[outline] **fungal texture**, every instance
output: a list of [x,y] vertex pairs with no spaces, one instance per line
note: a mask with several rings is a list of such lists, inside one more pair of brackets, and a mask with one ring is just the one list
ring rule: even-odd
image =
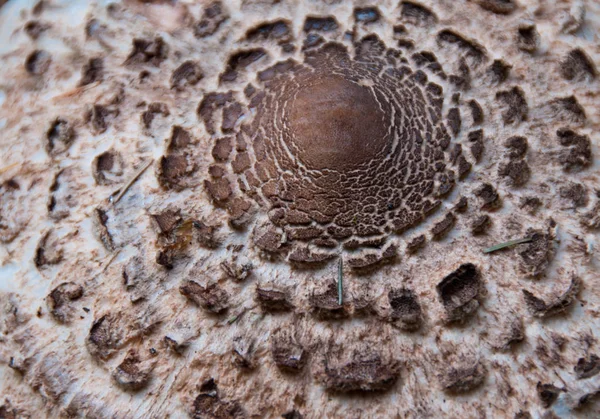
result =
[[600,220],[599,113],[600,9],[596,1],[488,0],[302,0],[0,1],[0,417],[180,418],[462,417],[599,417],[600,374],[598,258]]

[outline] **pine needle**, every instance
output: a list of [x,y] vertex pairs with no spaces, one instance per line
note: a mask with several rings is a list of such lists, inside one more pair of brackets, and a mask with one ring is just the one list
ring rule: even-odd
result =
[[489,253],[509,247],[520,244],[531,242],[534,239],[531,237],[524,237],[526,238],[522,238],[509,241],[501,243],[485,249],[483,251],[485,254]]
[[343,260],[340,256],[338,267],[338,303],[340,306],[343,305]]
[[227,324],[231,325],[232,324],[242,317],[246,312],[249,309],[245,308],[239,312],[230,317],[227,321]]

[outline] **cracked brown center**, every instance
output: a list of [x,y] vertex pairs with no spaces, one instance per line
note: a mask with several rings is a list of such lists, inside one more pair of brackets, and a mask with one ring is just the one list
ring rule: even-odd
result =
[[[269,221],[254,240],[257,245],[267,251],[288,253],[288,260],[295,262],[320,262],[335,256],[338,246],[348,251],[367,250],[349,261],[351,265],[358,267],[372,264],[395,253],[394,246],[388,242],[389,234],[400,234],[421,222],[439,206],[443,197],[452,189],[456,176],[450,165],[456,166],[459,177],[464,176],[471,167],[459,150],[447,151],[451,137],[442,119],[443,89],[433,82],[421,66],[413,65],[396,50],[388,49],[377,37],[366,37],[355,45],[353,52],[340,43],[330,43],[305,51],[303,63],[288,59],[257,73],[257,87],[250,83],[246,88],[247,110],[235,101],[231,93],[208,95],[198,109],[209,130],[215,131],[213,106],[223,106],[221,132],[228,136],[216,138],[213,156],[224,163],[229,159],[240,191],[265,210]],[[207,188],[216,203],[239,215],[252,204],[235,194],[228,177],[213,166],[214,180],[208,181]]]
[[338,76],[330,76],[316,79],[301,88],[292,102],[289,120],[293,147],[297,150],[296,155],[301,162],[310,168],[318,170],[329,169],[344,172],[368,162],[389,143],[390,138],[387,134],[390,118],[382,110],[369,88]]

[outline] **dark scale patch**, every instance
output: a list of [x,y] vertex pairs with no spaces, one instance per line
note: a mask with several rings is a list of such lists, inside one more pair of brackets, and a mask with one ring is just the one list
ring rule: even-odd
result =
[[303,419],[304,417],[300,412],[294,409],[294,410],[287,411],[287,412],[281,415],[282,418],[287,419]]
[[[422,66],[426,68],[443,79],[447,77],[443,69],[436,56],[432,52],[426,51],[421,51],[423,52],[413,53],[411,57],[415,62],[418,66]],[[437,89],[437,85],[429,84],[434,87],[430,88],[433,90]],[[442,92],[439,92],[440,97]],[[440,90],[442,88],[438,86]]]
[[410,1],[403,1],[401,5],[401,14],[402,20],[414,25],[423,26],[429,26],[437,22],[437,17],[431,10],[424,6],[418,3]]
[[509,90],[496,92],[496,100],[500,101],[504,105],[504,109],[502,113],[502,118],[505,124],[519,123],[523,121],[527,120],[529,109],[524,92],[520,87],[516,86]]
[[284,239],[283,232],[279,229],[272,225],[268,224],[266,225],[257,226],[255,230],[254,229],[253,240],[254,244],[259,248],[265,251],[274,253],[282,250]]
[[470,143],[470,151],[473,157],[477,163],[480,162],[482,157],[485,150],[484,141],[484,133],[482,129],[478,129],[480,130],[470,131],[468,134],[467,138]]
[[442,387],[446,392],[459,394],[462,393],[466,393],[475,389],[484,383],[487,373],[487,369],[479,360],[469,365],[449,366],[441,377],[441,383]]
[[437,38],[438,43],[442,46],[456,46],[460,52],[461,51],[463,55],[471,60],[476,65],[481,63],[486,60],[487,54],[484,47],[474,41],[467,39],[461,35],[451,30],[447,29],[438,33]]
[[56,155],[65,152],[72,144],[76,136],[75,130],[70,122],[62,118],[56,118],[51,124],[49,129],[47,130],[46,135],[45,147],[49,155]]
[[102,244],[107,251],[111,252],[115,250],[115,246],[113,238],[108,229],[108,216],[106,211],[99,207],[96,207],[92,212],[92,227],[94,234]]
[[472,143],[470,146],[470,150],[471,154],[475,160],[478,164],[481,160],[485,150],[485,148],[483,144],[483,141],[479,141]]
[[309,33],[303,43],[303,50],[306,50],[317,47],[323,44],[325,41],[323,37],[315,33]]
[[472,234],[477,235],[484,234],[489,228],[491,224],[491,217],[487,214],[482,214],[475,217],[472,221],[470,227]]
[[600,357],[594,354],[587,354],[586,357],[579,358],[576,365],[574,367],[574,372],[578,379],[585,379],[590,378],[596,375],[600,372]]
[[329,32],[337,30],[339,26],[335,18],[331,16],[317,17],[319,16],[308,16],[304,23],[303,30],[307,33],[315,31]]
[[447,119],[448,121],[448,125],[453,134],[456,136],[460,131],[462,123],[461,120],[460,112],[459,108],[454,107],[456,108],[451,108],[448,113]]
[[148,105],[148,109],[141,114],[141,122],[144,128],[150,129],[153,122],[156,116],[160,115],[164,117],[171,115],[169,109],[165,103],[154,102]]
[[187,280],[179,288],[180,293],[190,301],[208,311],[217,314],[221,313],[227,310],[229,306],[229,295],[216,284],[210,284],[205,287],[192,280]]
[[435,224],[431,231],[432,236],[434,240],[440,240],[446,236],[454,226],[456,222],[456,217],[452,213],[448,213],[442,220]]
[[304,366],[308,356],[303,347],[298,342],[293,333],[286,329],[279,329],[274,331],[270,339],[270,350],[273,361],[278,368],[287,373],[298,373]]
[[590,229],[600,229],[600,202],[597,202],[591,210],[583,214],[580,220],[582,225]]
[[512,66],[499,59],[495,59],[489,67],[487,71],[493,83],[499,84],[505,82],[509,77]]
[[527,307],[530,312],[534,317],[543,318],[551,317],[564,312],[572,305],[581,287],[581,279],[573,275],[569,286],[566,291],[547,302],[536,296],[528,290],[522,290]]
[[468,103],[469,108],[470,108],[473,125],[479,125],[483,123],[484,121],[484,113],[483,109],[479,103],[475,100],[470,100]]
[[119,387],[128,391],[138,391],[147,386],[151,378],[151,371],[152,367],[148,363],[143,361],[137,351],[133,349],[130,349],[126,356],[118,366],[112,371],[112,377]]
[[100,82],[103,80],[104,72],[104,65],[103,58],[99,57],[89,59],[87,63],[83,67],[81,73],[81,78],[79,84],[81,86],[89,85],[96,82]]
[[161,37],[156,37],[153,39],[145,39],[137,38],[132,41],[133,45],[132,51],[130,53],[125,62],[126,65],[141,64],[150,64],[158,67],[167,57],[168,51],[168,46]]
[[572,204],[574,208],[585,207],[588,203],[589,200],[588,191],[584,184],[578,183],[571,183],[560,187],[559,192],[560,197],[568,201]]
[[90,125],[91,132],[96,135],[104,133],[109,127],[112,121],[119,113],[118,109],[98,104],[94,104],[88,108],[84,116],[84,120]]
[[322,370],[317,373],[317,380],[328,390],[334,392],[343,392],[364,391],[368,392],[377,391],[385,391],[392,387],[398,379],[400,375],[400,362],[393,360],[386,360],[377,351],[355,350],[352,354],[342,354],[336,357],[332,356],[332,350],[328,353],[323,361],[323,365]]
[[537,394],[539,398],[541,404],[543,408],[548,408],[556,401],[562,390],[559,388],[551,384],[543,384],[540,382],[538,382],[536,388]]
[[250,29],[246,32],[246,39],[253,42],[258,41],[272,40],[280,42],[286,42],[290,40],[291,29],[289,23],[283,20],[276,20],[278,21],[264,23],[254,28]]
[[24,29],[27,34],[32,40],[36,40],[47,30],[52,26],[46,23],[41,22],[36,20],[30,20],[24,25]]
[[397,42],[398,47],[409,51],[414,49],[415,47],[415,42],[409,39],[401,38],[403,39],[399,39]]
[[446,311],[446,322],[451,323],[455,322],[462,323],[466,321],[475,311],[479,306],[478,300],[482,286],[479,271],[475,265],[468,263],[462,265],[457,269],[445,277],[437,286],[437,291]]
[[509,186],[517,187],[521,187],[527,183],[531,176],[531,171],[529,166],[527,162],[521,158],[517,160],[511,160],[499,166],[498,175],[507,179]]
[[194,26],[194,35],[198,38],[203,38],[214,34],[219,28],[228,18],[228,16],[224,9],[221,1],[214,1],[205,8],[201,18]]
[[235,197],[229,202],[226,207],[229,217],[228,221],[230,226],[235,229],[242,229],[246,227],[252,218],[253,214],[253,209],[252,204],[250,201],[240,197]]
[[407,243],[407,253],[412,254],[416,253],[425,246],[426,242],[426,238],[425,235],[419,235]]
[[171,136],[168,140],[167,145],[167,152],[173,152],[182,150],[192,143],[192,138],[187,130],[178,125],[174,125],[171,132]]
[[116,315],[110,314],[102,316],[94,321],[91,327],[88,335],[86,339],[86,345],[88,350],[91,355],[102,360],[106,360],[114,354],[116,350],[124,345],[124,333],[120,326]]
[[93,231],[96,236],[107,250],[111,252],[115,250],[115,247],[112,235],[110,233],[107,225],[109,218],[106,211],[98,207],[93,210],[92,215],[92,219]]
[[73,309],[71,306],[71,302],[77,300],[83,296],[83,287],[72,282],[64,282],[52,290],[52,291],[47,298],[49,310],[55,320],[62,323],[66,323],[72,315]]
[[518,253],[521,259],[520,268],[523,273],[533,277],[537,277],[543,274],[548,267],[554,255],[554,248],[553,237],[551,233],[540,230],[529,229],[526,233],[526,237],[531,237],[531,242],[518,246]]
[[150,214],[150,216],[158,228],[158,232],[161,234],[169,234],[176,228],[181,224],[182,219],[179,210],[176,211],[172,210],[168,210],[163,212],[155,214]]
[[48,215],[55,220],[60,220],[69,216],[71,208],[78,204],[77,203],[69,187],[69,182],[64,180],[72,173],[69,169],[64,169],[57,172],[54,177],[53,181],[49,188],[50,196],[47,203]]
[[217,161],[227,161],[230,155],[233,150],[233,139],[230,137],[218,137],[215,141],[212,151],[212,157]]
[[256,49],[251,49],[240,51],[234,54],[229,58],[225,71],[220,76],[220,82],[231,82],[236,80],[240,72],[249,66],[267,55],[266,51],[261,48],[254,48]]
[[[7,397],[3,403],[0,407],[0,417],[4,419],[17,419],[19,416],[19,411],[11,405],[10,401]],[[0,8],[3,4],[2,0],[0,1]]]
[[294,307],[291,300],[291,297],[288,290],[269,287],[256,286],[255,299],[263,310],[268,312],[289,311]]
[[506,15],[511,13],[517,9],[517,3],[513,0],[477,0],[478,5],[485,10],[498,14],[502,15]]
[[312,250],[307,247],[298,246],[294,250],[289,253],[288,260],[289,261],[296,264],[320,264],[335,258],[335,254],[327,252],[323,252]]
[[560,73],[563,78],[570,81],[582,81],[595,79],[597,74],[597,70],[591,58],[581,49],[577,48],[570,51],[564,58],[560,64]]
[[359,256],[348,258],[347,265],[354,270],[365,271],[386,263],[388,263],[395,259],[397,255],[397,248],[395,244],[391,243],[384,248],[377,252],[362,251]]
[[[159,183],[163,188],[179,190],[186,187],[185,179],[194,171],[194,167],[189,165],[186,155],[176,154],[168,154],[161,157],[158,162],[158,166],[156,175]],[[225,179],[221,182],[217,181],[215,186],[212,182],[209,190],[213,191],[220,188],[225,188],[228,183]],[[221,196],[222,192],[217,193],[217,195]]]
[[255,369],[258,366],[257,361],[257,357],[254,339],[246,336],[238,336],[233,339],[231,352],[233,364],[242,371],[248,372]]
[[311,312],[319,318],[324,320],[344,318],[349,315],[347,304],[339,305],[337,284],[331,282],[322,289],[314,291],[309,298],[309,303],[311,307]]
[[500,207],[502,203],[501,199],[497,191],[492,185],[488,183],[484,183],[474,191],[475,196],[479,198],[481,203],[481,209],[491,211],[489,210],[494,210]]
[[215,381],[211,378],[203,383],[200,388],[200,393],[195,399],[192,407],[191,416],[194,419],[203,419],[207,418],[224,419],[241,419],[247,417],[246,413],[239,402],[223,399],[219,393],[219,390]]
[[528,150],[528,141],[526,137],[520,136],[512,136],[507,139],[504,144],[505,148],[508,150],[506,154],[507,157],[512,160],[521,158],[525,157]]
[[472,166],[472,164],[466,160],[466,158],[461,154],[458,158],[456,164],[459,179],[462,180],[470,173]]
[[253,268],[252,263],[245,263],[238,260],[237,256],[234,256],[221,262],[220,265],[221,270],[225,273],[227,277],[237,282],[241,282],[244,281],[251,276]]
[[156,263],[168,269],[173,268],[175,261],[182,258],[186,255],[186,250],[191,242],[193,236],[191,227],[194,221],[188,219],[184,220],[179,210],[166,210],[156,214],[149,214],[157,233],[156,248],[157,246]]
[[575,96],[571,95],[571,96],[554,99],[548,102],[548,107],[553,114],[553,118],[556,122],[560,122],[570,124],[580,124],[584,123],[586,119],[586,115],[584,110],[577,100]]
[[468,201],[467,197],[462,196],[455,205],[453,210],[457,213],[461,214],[466,212],[468,209]]
[[406,289],[393,289],[388,292],[388,300],[391,308],[391,312],[388,319],[396,326],[403,330],[409,331],[413,331],[419,328],[423,320],[421,307],[417,298],[417,297],[413,291]]
[[494,349],[502,351],[508,351],[516,344],[523,341],[525,337],[525,330],[523,322],[520,318],[512,318],[503,324],[500,329],[499,332],[491,342]]
[[591,165],[593,161],[591,143],[590,138],[586,135],[581,135],[570,129],[566,128],[562,128],[557,131],[558,142],[566,148],[559,153],[559,161],[566,171],[578,171]]
[[517,47],[521,50],[530,53],[534,53],[538,49],[540,41],[540,36],[534,24],[523,24],[518,27],[517,32],[516,39]]
[[39,76],[47,72],[50,67],[52,60],[51,55],[47,51],[41,50],[35,50],[27,56],[25,61],[24,66],[26,70],[29,74]]
[[531,196],[525,196],[520,199],[519,204],[519,208],[524,210],[531,214],[535,214],[540,207],[541,207],[543,203],[539,197]]
[[172,89],[180,90],[184,90],[188,85],[193,86],[197,84],[204,76],[201,70],[199,65],[193,61],[189,60],[184,62],[178,67],[174,70],[171,76],[170,80]]
[[[471,85],[471,75],[470,70],[464,58],[461,58],[459,64],[458,73],[454,74],[449,77],[449,81],[455,86],[457,90],[465,91],[470,89]],[[457,104],[459,103],[460,95],[459,91],[453,95],[453,102]]]
[[193,232],[192,234],[196,242],[202,247],[209,249],[214,249],[219,247],[220,243],[218,239],[216,234],[220,226],[218,225],[210,224],[201,220],[194,220],[192,224]]
[[62,249],[59,245],[59,240],[55,235],[53,230],[49,230],[43,234],[39,241],[35,250],[34,262],[35,266],[39,269],[49,265],[56,265],[64,260],[64,254]]
[[364,24],[368,24],[376,22],[380,19],[381,15],[377,7],[367,7],[363,8],[358,8],[354,9],[354,16],[355,20],[359,22]]

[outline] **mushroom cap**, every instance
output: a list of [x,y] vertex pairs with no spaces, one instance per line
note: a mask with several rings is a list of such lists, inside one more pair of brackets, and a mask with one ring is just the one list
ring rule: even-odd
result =
[[0,256],[0,417],[416,417],[596,417],[600,352],[595,334],[600,297],[597,276],[600,215],[598,35],[600,27],[599,10],[592,0],[554,2],[491,0],[440,2],[385,0],[376,2],[235,0],[223,1],[24,2],[0,2]]

